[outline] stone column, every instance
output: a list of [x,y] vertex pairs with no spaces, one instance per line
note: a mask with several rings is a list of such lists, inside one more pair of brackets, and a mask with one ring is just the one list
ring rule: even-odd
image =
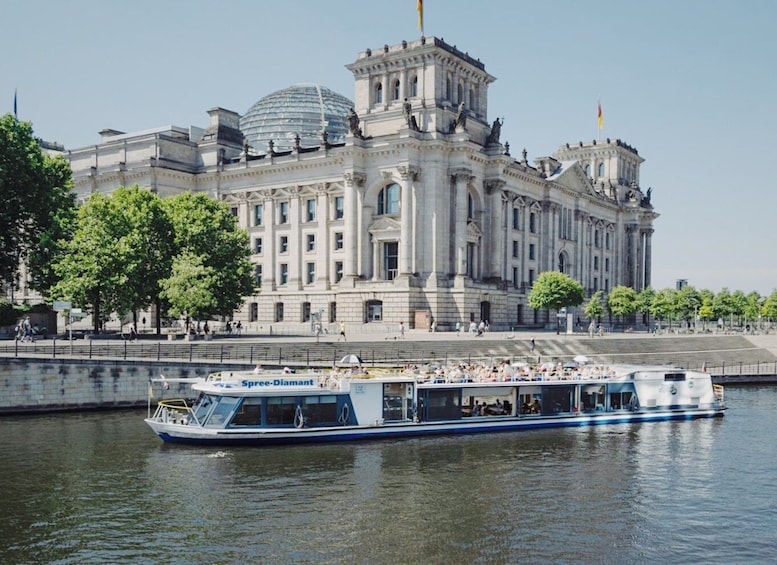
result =
[[415,191],[414,182],[417,178],[418,172],[415,167],[401,166],[397,168],[401,178],[400,213],[400,235],[399,258],[399,276],[412,274],[414,270],[412,261],[415,238],[413,226],[415,216],[414,195]]
[[303,274],[304,242],[302,241],[301,226],[302,210],[300,190],[298,186],[289,187],[289,222],[290,226],[288,246],[289,250],[289,278],[288,285],[290,289],[301,289],[303,281]]
[[651,286],[652,276],[652,235],[654,231],[653,229],[647,229],[645,232],[645,251],[644,282],[643,287],[637,290],[642,290],[647,287]]
[[455,180],[456,189],[455,194],[455,223],[453,231],[453,235],[455,251],[455,273],[457,277],[464,277],[467,273],[467,239],[468,193],[468,183],[472,177],[470,169],[461,168],[456,170],[451,173]]
[[317,199],[316,210],[316,219],[317,223],[315,252],[317,257],[316,264],[316,281],[321,285],[328,289],[331,282],[330,275],[332,250],[330,246],[328,223],[329,223],[330,211],[326,183],[322,183],[316,186]]
[[358,250],[358,218],[360,214],[358,207],[359,200],[358,195],[359,187],[363,185],[366,178],[363,173],[349,172],[344,175],[345,186],[344,195],[344,253],[343,278],[353,281],[358,275],[358,260],[357,256]]

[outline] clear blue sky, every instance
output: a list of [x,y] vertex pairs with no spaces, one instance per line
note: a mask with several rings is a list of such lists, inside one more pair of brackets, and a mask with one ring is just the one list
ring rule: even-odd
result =
[[[514,156],[526,148],[530,160],[553,153],[561,144],[596,138],[596,98],[601,97],[605,123],[601,137],[618,138],[637,148],[646,161],[641,168],[641,186],[652,187],[652,202],[660,214],[653,240],[653,287],[672,287],[681,277],[697,288],[770,292],[777,287],[777,188],[772,168],[777,127],[777,2],[769,0],[550,0],[529,2],[520,0],[425,0],[425,35],[438,37],[481,60],[497,81],[490,87],[489,118],[505,117],[501,140],[509,142]],[[242,113],[263,96],[297,82],[317,82],[353,99],[353,79],[345,67],[363,50],[417,38],[415,0],[250,0],[133,0],[129,2],[98,0],[0,0],[2,19],[0,74],[0,113],[11,112],[17,88],[19,118],[32,121],[36,135],[74,149],[98,142],[101,128],[135,131],[169,124],[207,126],[207,110],[217,105]]]

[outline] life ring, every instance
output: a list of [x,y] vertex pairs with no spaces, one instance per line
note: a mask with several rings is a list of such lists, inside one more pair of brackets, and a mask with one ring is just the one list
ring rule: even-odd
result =
[[299,429],[303,427],[305,422],[303,421],[305,420],[302,411],[301,406],[297,405],[295,413],[294,422],[295,428]]
[[344,404],[341,410],[340,416],[338,418],[338,422],[343,426],[347,425],[350,417],[348,404]]

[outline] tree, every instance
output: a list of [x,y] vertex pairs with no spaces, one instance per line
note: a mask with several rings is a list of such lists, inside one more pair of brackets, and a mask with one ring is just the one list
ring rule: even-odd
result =
[[160,282],[162,296],[169,302],[169,313],[175,317],[185,317],[188,325],[189,318],[200,319],[205,318],[217,308],[218,301],[214,293],[216,274],[214,269],[205,265],[205,257],[189,251],[184,251],[174,259],[171,275]]
[[773,290],[771,294],[765,299],[761,309],[762,316],[769,320],[773,320],[777,319],[777,290]]
[[533,285],[529,295],[529,305],[535,309],[546,309],[558,311],[562,308],[570,306],[576,306],[582,303],[584,299],[584,291],[581,284],[564,273],[549,271],[541,273]]
[[72,216],[74,197],[71,193],[72,181],[69,165],[61,157],[53,158],[43,154],[29,122],[21,122],[14,116],[7,114],[0,118],[0,232],[3,236],[0,240],[0,276],[5,283],[14,282],[20,265],[29,259],[33,288],[43,291],[54,283],[54,274],[51,265],[61,250],[54,242],[67,235],[68,221]]
[[[215,315],[228,316],[243,303],[243,297],[255,293],[255,283],[247,232],[239,228],[229,208],[224,204],[216,201],[203,194],[186,193],[163,201],[174,230],[174,271],[168,280],[159,282],[163,289],[162,296],[168,300],[176,300],[176,311],[192,314],[195,310],[200,318]],[[212,299],[203,299],[204,295],[200,292],[185,293],[179,276],[186,271],[186,261],[195,261],[189,267],[197,269],[196,274],[200,285],[206,284]]]
[[638,297],[637,293],[633,288],[621,285],[613,287],[607,299],[607,306],[610,313],[619,317],[622,322],[623,317],[632,315],[637,311]]
[[654,295],[653,299],[650,306],[650,312],[654,317],[660,321],[662,321],[672,316],[672,308],[674,289],[664,289]]
[[55,273],[60,279],[51,291],[53,297],[71,300],[76,305],[89,310],[93,318],[93,328],[96,333],[100,332],[102,319],[113,312],[126,313],[127,309],[122,289],[129,284],[126,266],[128,261],[127,242],[118,226],[122,224],[122,215],[109,197],[101,194],[94,194],[78,211],[76,225],[71,239],[63,243],[65,253],[53,266]]
[[135,186],[130,188],[120,188],[112,195],[112,201],[116,211],[118,223],[115,227],[116,238],[121,239],[124,253],[124,269],[127,276],[127,284],[119,290],[120,312],[132,312],[137,326],[136,314],[139,310],[144,309],[152,304],[156,305],[156,324],[157,333],[161,333],[161,312],[163,308],[160,281],[170,275],[173,256],[173,246],[174,242],[173,225],[160,197],[153,193]]
[[599,290],[594,293],[585,307],[585,315],[591,320],[598,319],[604,314],[604,308],[602,303],[604,291]]
[[744,311],[745,320],[757,321],[760,315],[762,304],[764,299],[757,291],[752,291],[746,297]]
[[681,289],[674,292],[672,296],[672,309],[675,318],[683,320],[689,321],[695,317],[701,304],[701,299],[697,290],[693,286],[687,285]]

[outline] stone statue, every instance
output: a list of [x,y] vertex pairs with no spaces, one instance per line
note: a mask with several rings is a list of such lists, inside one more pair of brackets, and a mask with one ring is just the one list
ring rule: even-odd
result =
[[358,116],[354,109],[350,108],[347,115],[347,119],[349,127],[349,131],[355,138],[363,139],[363,135],[362,131],[360,127],[360,121]]
[[501,127],[503,123],[499,118],[496,118],[493,123],[489,134],[486,140],[486,145],[494,145],[499,144],[500,140],[499,142],[501,131]]
[[467,115],[465,105],[463,101],[459,103],[456,116],[454,121],[453,128],[455,130],[459,129],[459,128],[463,130],[466,129],[466,123]]

